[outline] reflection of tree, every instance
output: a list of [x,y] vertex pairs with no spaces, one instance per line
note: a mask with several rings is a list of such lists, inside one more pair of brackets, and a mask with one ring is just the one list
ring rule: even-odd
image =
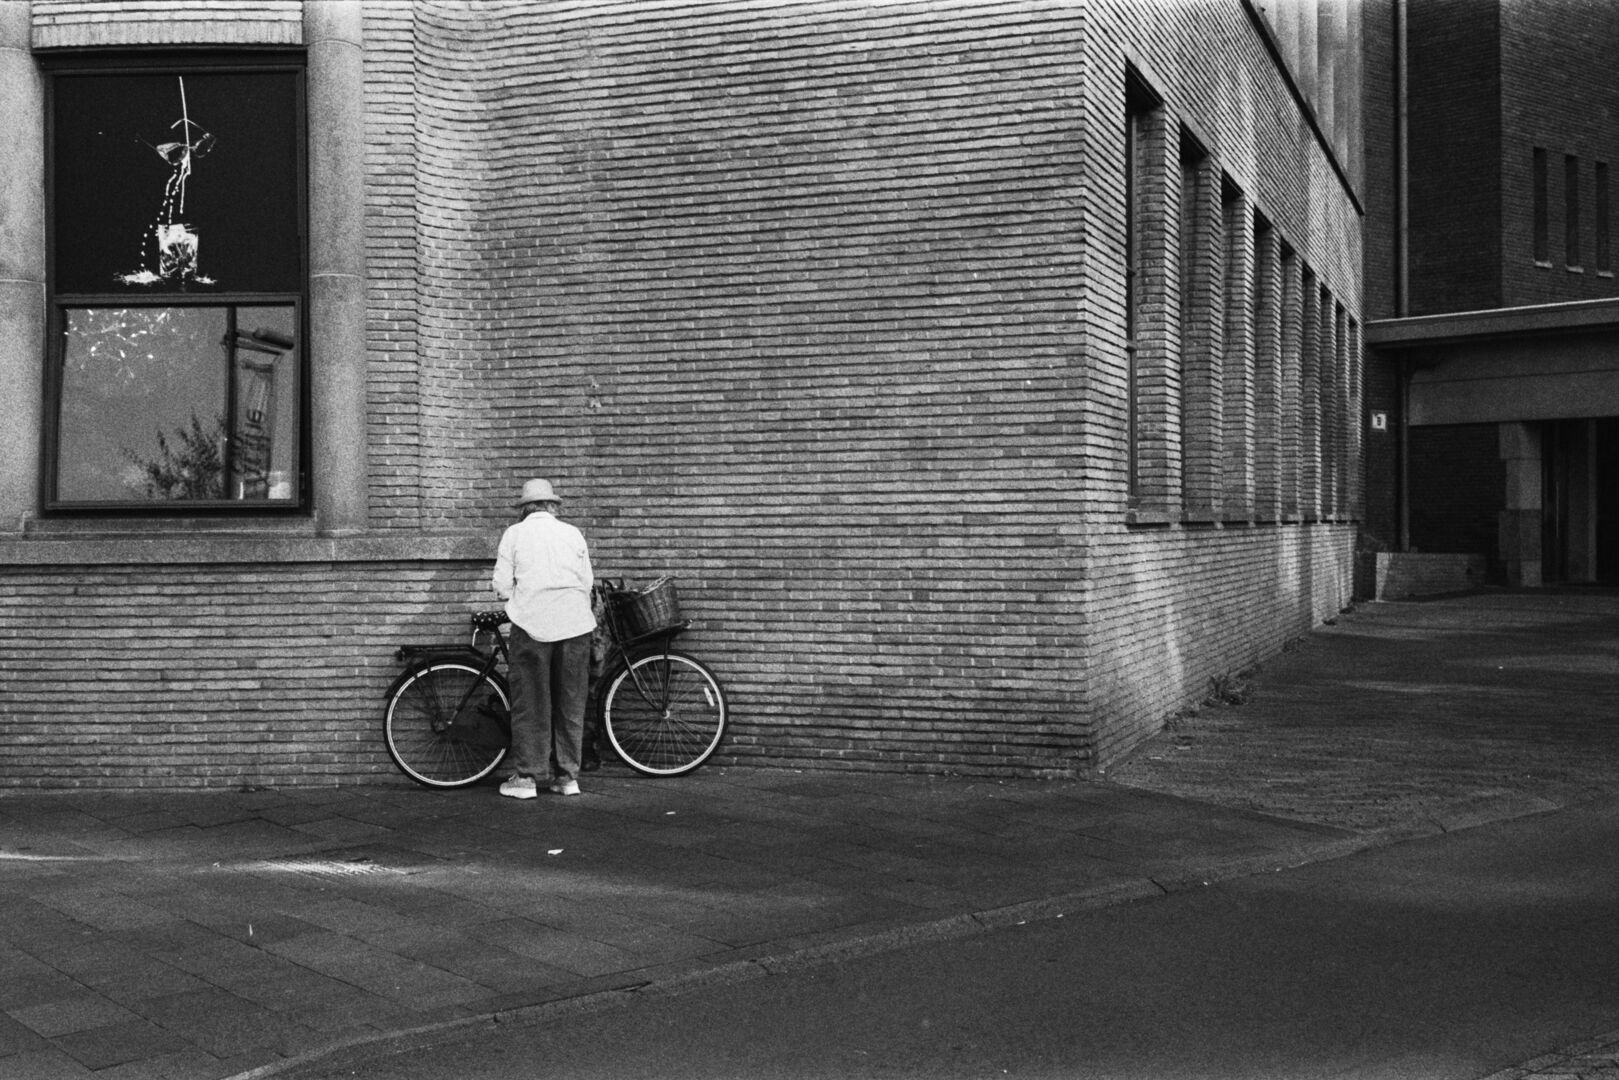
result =
[[156,432],[158,449],[156,458],[146,459],[125,446],[123,453],[140,471],[140,482],[148,498],[167,500],[221,499],[225,497],[226,465],[224,451],[227,442],[226,419],[222,416],[215,421],[212,430],[207,430],[194,411],[189,425],[174,429],[174,443],[160,430]]

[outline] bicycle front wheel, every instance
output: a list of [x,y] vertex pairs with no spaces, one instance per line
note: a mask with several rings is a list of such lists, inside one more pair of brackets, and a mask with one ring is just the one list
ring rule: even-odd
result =
[[726,728],[727,708],[723,690],[712,672],[690,655],[670,651],[639,656],[614,674],[602,697],[602,723],[609,740],[621,758],[634,769],[646,775],[671,776],[690,772],[709,758],[718,747]]
[[[387,749],[396,766],[414,781],[432,788],[454,788],[470,785],[488,775],[505,756],[508,747],[486,737],[496,718],[509,716],[509,701],[504,686],[469,663],[439,662],[403,675],[390,693],[384,717],[384,732]],[[468,733],[480,733],[485,737],[469,738]]]

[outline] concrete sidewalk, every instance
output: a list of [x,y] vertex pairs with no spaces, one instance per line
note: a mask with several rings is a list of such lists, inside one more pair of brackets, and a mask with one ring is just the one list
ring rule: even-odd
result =
[[[488,788],[432,794],[401,781],[361,789],[163,794],[7,794],[0,810],[0,1078],[264,1077],[332,1067],[347,1055],[425,1042],[500,1020],[532,1020],[714,980],[735,981],[921,941],[955,937],[1343,854],[1396,839],[1532,812],[1612,789],[1619,596],[1500,595],[1363,609],[1311,638],[1250,679],[1246,703],[1183,720],[1119,770],[1126,783],[991,781],[710,768],[683,780],[651,781],[608,769],[586,777],[585,796],[512,802]],[[1545,781],[1479,782],[1466,761],[1513,755],[1513,740]],[[1365,738],[1373,717],[1398,735],[1382,754],[1349,756],[1333,739]],[[1383,810],[1367,818],[1345,813],[1359,791]],[[1386,800],[1389,768],[1406,777],[1403,799]],[[1434,774],[1465,774],[1435,794]]]

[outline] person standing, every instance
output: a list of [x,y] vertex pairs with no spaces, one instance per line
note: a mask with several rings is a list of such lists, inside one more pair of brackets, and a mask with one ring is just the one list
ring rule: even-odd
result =
[[596,625],[591,605],[593,574],[585,538],[578,528],[557,519],[561,500],[547,479],[531,479],[524,485],[517,504],[520,520],[506,529],[499,543],[492,584],[511,622],[509,679],[512,693],[512,774],[500,787],[500,794],[520,799],[535,798],[540,778],[546,779],[553,793],[577,796],[590,663],[591,635]]

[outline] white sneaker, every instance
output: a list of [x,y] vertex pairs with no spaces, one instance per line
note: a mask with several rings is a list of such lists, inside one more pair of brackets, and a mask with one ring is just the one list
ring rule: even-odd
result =
[[580,794],[580,787],[576,780],[564,779],[553,782],[548,789],[553,793],[565,796],[575,796]]
[[512,776],[500,785],[499,791],[501,795],[519,799],[532,799],[537,797],[537,784],[534,778],[526,776]]

